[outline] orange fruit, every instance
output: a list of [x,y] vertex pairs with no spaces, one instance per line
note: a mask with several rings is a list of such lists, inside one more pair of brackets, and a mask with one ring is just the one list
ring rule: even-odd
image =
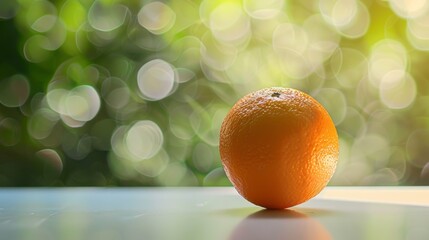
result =
[[316,195],[325,187],[335,171],[339,153],[338,137],[334,123],[323,106],[310,96],[298,90],[287,88],[274,87],[256,91],[245,96],[234,105],[225,118],[221,126],[219,147],[222,163],[229,179],[240,194],[249,201],[257,205],[271,209],[284,209],[305,202]]

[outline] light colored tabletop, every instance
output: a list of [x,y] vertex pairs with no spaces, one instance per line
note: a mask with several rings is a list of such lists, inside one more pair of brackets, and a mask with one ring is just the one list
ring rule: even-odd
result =
[[40,188],[28,189],[0,189],[0,239],[130,239],[146,239],[150,240],[167,239],[207,240],[238,239],[353,239],[408,239],[412,240],[429,239],[429,188],[425,187],[328,187],[314,199],[287,210],[265,210],[251,204],[238,195],[234,188],[71,188],[49,189]]

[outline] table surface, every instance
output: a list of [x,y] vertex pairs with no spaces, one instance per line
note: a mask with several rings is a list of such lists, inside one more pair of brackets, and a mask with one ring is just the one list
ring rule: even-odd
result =
[[246,201],[232,188],[64,188],[0,189],[0,239],[146,239],[150,240],[167,239],[210,239],[248,239],[391,239],[429,239],[429,187],[328,187],[318,196],[307,202],[287,210],[265,210]]

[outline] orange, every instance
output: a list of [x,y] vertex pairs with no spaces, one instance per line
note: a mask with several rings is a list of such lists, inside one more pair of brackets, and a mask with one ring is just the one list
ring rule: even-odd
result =
[[222,163],[229,179],[240,194],[249,201],[257,205],[270,209],[279,209],[288,208],[306,201],[318,194],[327,184],[335,170],[339,153],[338,137],[334,123],[323,106],[310,96],[298,90],[287,88],[274,87],[256,91],[245,96],[235,104],[225,118],[221,126],[219,147]]

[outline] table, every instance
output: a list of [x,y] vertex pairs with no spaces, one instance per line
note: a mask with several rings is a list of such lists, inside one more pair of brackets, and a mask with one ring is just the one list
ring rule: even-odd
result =
[[429,187],[329,187],[310,201],[287,210],[265,210],[246,201],[232,188],[215,188],[12,188],[0,189],[0,239],[127,239],[146,239],[150,240],[169,239],[233,240],[238,239],[364,239],[409,239],[414,240],[429,239]]

